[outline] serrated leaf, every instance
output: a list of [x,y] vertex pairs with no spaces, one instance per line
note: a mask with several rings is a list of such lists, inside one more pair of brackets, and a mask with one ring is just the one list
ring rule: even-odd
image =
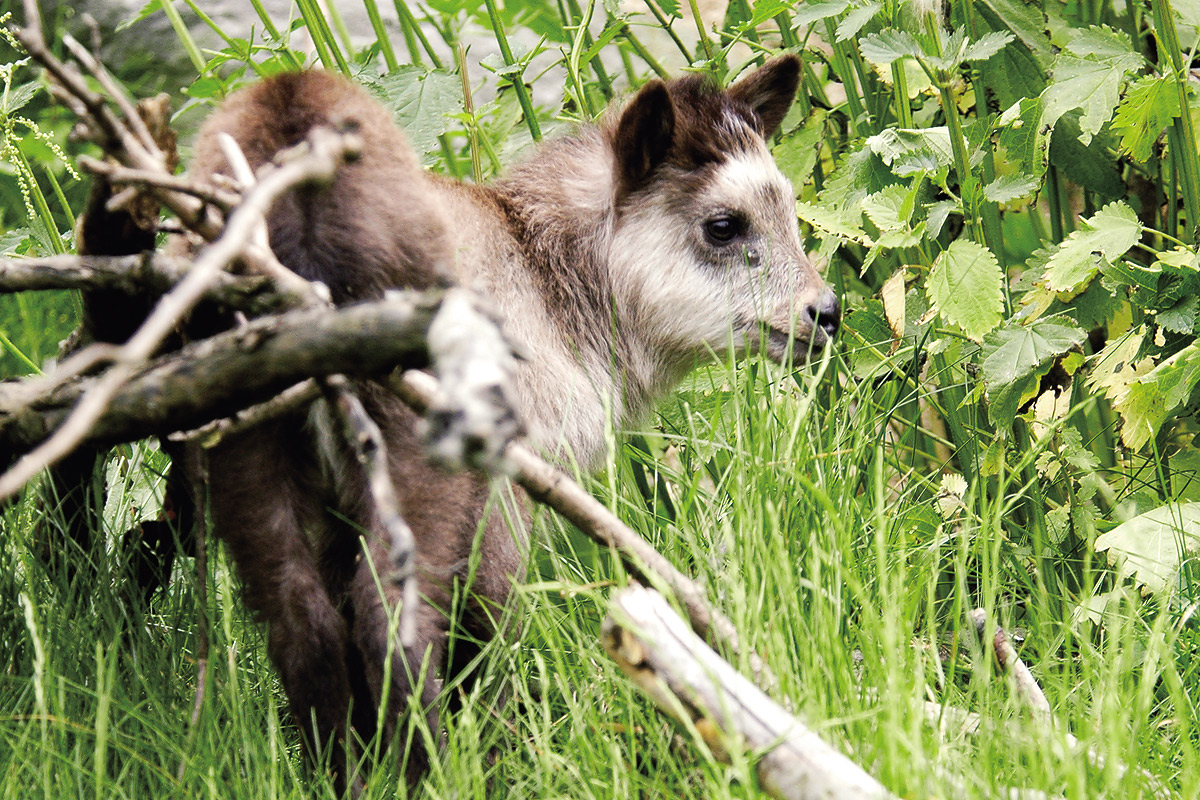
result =
[[850,4],[849,0],[822,0],[818,2],[807,2],[797,5],[792,11],[792,18],[796,25],[806,27],[829,17],[835,16],[843,12]]
[[1047,372],[1056,359],[1083,342],[1085,333],[1061,318],[1038,319],[1030,326],[1010,325],[994,330],[984,337],[981,353],[983,357],[982,368],[989,401],[989,417],[998,428],[1009,426],[1019,407],[1034,396],[1041,376]]
[[1040,4],[1036,2],[1024,2],[1020,0],[982,0],[981,4],[984,16],[994,30],[1002,26],[1012,32],[1023,47],[1043,69],[1048,67],[1053,57],[1053,53],[1046,32],[1046,20]]
[[1044,125],[1053,127],[1067,111],[1082,109],[1080,141],[1086,145],[1108,120],[1117,104],[1121,85],[1130,73],[1141,68],[1145,62],[1141,55],[1133,51],[1127,36],[1104,28],[1094,27],[1074,31],[1071,43],[1055,60],[1051,75],[1053,80],[1042,93]]
[[932,204],[928,208],[927,222],[929,239],[935,239],[939,236],[944,225],[950,214],[960,211],[958,203],[952,200],[943,200]]
[[953,164],[953,150],[948,129],[944,125],[921,130],[886,128],[878,134],[870,137],[866,141],[867,146],[874,152],[898,175],[902,177],[921,172],[932,173]]
[[1194,329],[1200,309],[1200,298],[1196,295],[1188,295],[1179,300],[1175,305],[1168,309],[1159,312],[1155,318],[1159,326],[1171,332],[1182,334],[1190,334]]
[[151,0],[133,16],[119,23],[116,28],[116,32],[121,32],[142,21],[161,9],[161,0]]
[[892,333],[885,316],[882,304],[875,300],[868,300],[861,309],[853,311],[845,318],[843,330],[838,335],[848,351],[852,370],[857,378],[863,380],[871,378],[876,372],[886,369],[887,356],[893,345]]
[[39,82],[34,81],[11,88],[4,96],[2,114],[7,115],[12,115],[27,104],[37,93],[42,87]]
[[414,151],[422,155],[433,152],[439,148],[438,137],[454,125],[448,115],[462,112],[462,91],[460,79],[454,75],[417,66],[401,66],[368,85],[393,114],[396,121],[403,129]]
[[870,2],[862,6],[851,10],[837,25],[835,40],[840,43],[854,38],[865,24],[871,20],[880,10],[881,4],[877,2]]
[[927,279],[926,290],[932,306],[948,321],[960,326],[967,336],[978,341],[1000,323],[1003,309],[1002,274],[997,258],[984,247],[968,240],[959,239],[954,242],[938,256]]
[[1078,120],[1080,112],[1072,111],[1060,118],[1050,137],[1049,162],[1060,170],[1063,175],[1082,188],[1113,200],[1127,197],[1128,191],[1115,158],[1102,143],[1103,135],[1093,138],[1086,146],[1081,140],[1082,134]]
[[1148,357],[1138,361],[1137,357],[1145,340],[1146,328],[1142,326],[1111,341],[1095,356],[1095,363],[1087,380],[1088,388],[1102,390],[1108,399],[1115,403],[1125,396],[1132,382],[1152,369],[1154,363]]
[[868,35],[859,40],[859,49],[863,57],[878,68],[883,69],[889,67],[893,61],[907,56],[919,59],[926,55],[914,36],[905,30],[889,29]]
[[1121,438],[1128,447],[1138,450],[1155,435],[1161,426],[1188,398],[1200,379],[1200,346],[1193,342],[1140,377],[1130,382],[1124,395],[1112,404],[1121,415],[1124,423],[1121,429]]
[[1095,539],[1096,552],[1107,552],[1111,561],[1115,561],[1120,579],[1132,576],[1136,583],[1152,592],[1159,593],[1175,589],[1183,559],[1200,549],[1200,503],[1172,503],[1132,518]]
[[1005,203],[1033,193],[1040,186],[1040,178],[1029,175],[1009,175],[998,178],[991,183],[984,187],[984,197],[991,202]]
[[901,184],[893,184],[865,198],[862,203],[862,210],[881,232],[906,230],[912,210],[911,194],[908,188]]
[[1114,202],[1106,206],[1090,218],[1081,222],[1080,227],[1058,246],[1050,258],[1042,282],[1050,290],[1056,292],[1076,292],[1095,276],[1102,266],[1102,260],[1115,261],[1137,243],[1143,227],[1133,210],[1123,202]]
[[966,45],[961,54],[960,61],[969,61],[973,62],[986,61],[1001,51],[1014,38],[1011,33],[995,31],[984,35],[977,40]]
[[790,8],[792,3],[785,0],[757,0],[752,7],[751,19],[746,24],[748,28],[754,28],[771,19]]
[[1024,173],[1040,181],[1045,172],[1048,157],[1049,139],[1040,123],[1042,112],[1042,104],[1038,98],[1028,98],[1021,101],[1006,111],[1002,118],[999,142],[1006,152],[1009,160],[1013,163]]
[[875,244],[856,222],[849,220],[838,212],[814,204],[803,202],[796,202],[796,212],[799,218],[826,234],[857,242],[869,247]]
[[1178,90],[1173,77],[1145,77],[1131,84],[1110,125],[1121,137],[1121,145],[1137,162],[1146,163],[1152,155],[1153,146],[1166,127],[1181,114]]

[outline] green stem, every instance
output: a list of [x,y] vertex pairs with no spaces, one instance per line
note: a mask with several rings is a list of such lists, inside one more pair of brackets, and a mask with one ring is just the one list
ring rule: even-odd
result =
[[661,79],[666,80],[670,77],[669,73],[650,53],[634,35],[629,25],[625,24],[622,29],[621,36],[627,41],[638,56]]
[[[363,0],[365,9],[377,41],[386,66],[389,71],[395,70],[399,65],[382,20],[375,0]],[[412,51],[410,47],[410,56]]]
[[947,125],[963,204],[967,233],[975,243],[986,245],[986,239],[981,228],[978,179],[970,170],[966,142],[948,76],[939,71],[937,78],[940,102]]
[[691,12],[699,37],[699,41],[707,59],[711,65],[714,60],[714,53],[712,45],[704,26],[702,17],[698,8],[697,0],[688,0]]
[[198,73],[205,73],[206,62],[202,55],[198,46],[174,5],[174,0],[162,0],[161,7],[194,67]]
[[[533,105],[523,78],[523,72],[518,72],[512,81],[512,85],[522,108],[528,128],[534,141],[541,141],[542,135]],[[510,47],[494,0],[484,0],[495,37],[500,48],[502,57],[506,66],[513,66],[515,61]]]
[[662,11],[653,0],[644,0],[646,5],[656,19],[661,29],[666,32],[678,49],[689,62],[692,60],[692,55],[688,50],[686,46],[674,31],[670,20],[668,20]]
[[1198,157],[1196,135],[1189,110],[1188,76],[1179,42],[1173,13],[1167,0],[1151,0],[1155,23],[1155,30],[1159,40],[1159,68],[1165,74],[1169,70],[1175,81],[1179,98],[1180,107],[1185,112],[1174,119],[1170,132],[1169,140],[1177,170],[1177,177],[1182,189],[1187,223],[1187,229],[1183,238],[1190,243],[1195,243],[1197,227],[1200,223],[1200,161]]
[[785,10],[773,18],[777,25],[783,46],[787,49],[793,49],[798,48],[800,43],[792,26],[792,19]]
[[456,49],[456,58],[462,86],[464,110],[468,118],[467,131],[472,167],[473,180],[477,184],[483,184],[483,175],[479,144],[478,121],[475,116],[472,94],[469,79],[464,47],[460,42]]

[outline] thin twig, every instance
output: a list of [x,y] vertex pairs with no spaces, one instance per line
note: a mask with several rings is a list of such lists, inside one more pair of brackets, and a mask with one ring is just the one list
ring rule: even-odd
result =
[[61,41],[74,58],[82,64],[88,72],[96,78],[102,88],[117,105],[124,117],[126,124],[150,157],[160,162],[165,162],[165,157],[141,116],[125,93],[125,89],[115,81],[97,58],[68,33],[62,33]]
[[77,162],[80,169],[91,174],[102,175],[115,184],[135,184],[143,186],[161,188],[193,196],[226,212],[234,208],[241,199],[239,195],[219,187],[162,172],[134,169],[93,158],[85,155],[79,157]]
[[306,406],[321,396],[321,388],[315,379],[308,379],[289,388],[267,401],[241,410],[232,416],[215,420],[195,429],[171,433],[168,437],[171,441],[198,442],[207,449],[212,447],[228,437],[259,426],[266,422],[282,417]]
[[416,615],[418,596],[415,572],[415,542],[412,530],[404,518],[390,473],[387,451],[381,432],[343,376],[332,376],[322,382],[327,404],[337,412],[343,424],[345,437],[351,445],[367,479],[367,486],[380,524],[390,539],[387,572],[381,576],[382,580],[398,588],[401,595],[398,632],[400,646],[406,650],[416,643]]

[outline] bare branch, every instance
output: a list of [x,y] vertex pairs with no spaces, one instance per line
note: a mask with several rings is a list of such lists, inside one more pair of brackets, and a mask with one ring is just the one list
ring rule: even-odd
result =
[[[132,294],[145,293],[163,294],[187,275],[191,262],[171,257],[161,253],[149,251],[131,256],[77,256],[65,255],[40,258],[0,259],[0,294],[27,291],[70,289],[112,289]],[[222,272],[215,275],[203,298],[254,315],[284,309],[289,298],[280,295],[264,275],[240,276]]]
[[389,469],[386,446],[379,428],[367,413],[360,399],[354,394],[343,376],[332,376],[324,382],[326,402],[336,410],[343,423],[345,435],[366,475],[369,492],[381,525],[391,539],[387,570],[380,579],[400,588],[401,604],[399,611],[399,644],[406,649],[412,647],[416,640],[417,582],[415,576],[415,542],[412,530],[404,519]]
[[[1047,721],[1052,721],[1051,707],[1042,690],[1030,671],[1017,654],[1003,628],[997,626],[991,641],[993,652],[998,668],[1011,676],[1018,696],[1035,715]],[[987,614],[985,609],[979,608],[969,613],[970,620],[981,642],[986,640]]]
[[196,429],[171,433],[168,438],[173,441],[187,442],[196,441],[206,448],[213,447],[227,437],[258,426],[268,421],[280,418],[308,405],[322,395],[322,389],[316,380],[308,379],[285,390],[269,400],[239,411],[232,416],[212,421]]
[[102,175],[114,184],[136,184],[142,186],[160,188],[191,195],[226,212],[235,207],[242,200],[239,195],[219,187],[179,177],[168,173],[133,169],[86,156],[80,156],[77,161],[81,170],[93,174]]
[[602,629],[602,644],[621,669],[665,712],[699,735],[712,751],[722,755],[733,742],[763,753],[755,766],[763,789],[773,796],[790,800],[846,800],[864,798],[896,798],[872,777],[768,697],[705,645],[657,592],[634,585],[615,594]]
[[[386,299],[337,309],[306,309],[251,321],[242,327],[194,343],[135,370],[85,434],[84,441],[107,444],[192,428],[267,400],[304,379],[341,373],[365,377],[383,374],[397,366],[419,367],[429,363],[425,336],[438,307],[439,294],[398,293]],[[29,382],[0,383],[0,452],[20,453],[44,440],[62,423],[70,408],[106,378],[80,378],[46,396],[30,397]]]
[[116,104],[124,116],[125,123],[150,157],[159,162],[165,163],[165,157],[145,123],[126,94],[124,88],[117,84],[98,59],[72,36],[64,32],[61,37],[63,44],[76,60],[96,79],[107,94]]

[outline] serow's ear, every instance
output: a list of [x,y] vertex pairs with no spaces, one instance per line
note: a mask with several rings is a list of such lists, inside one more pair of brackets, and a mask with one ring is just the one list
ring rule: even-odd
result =
[[614,136],[614,148],[618,173],[618,198],[639,187],[666,158],[673,142],[675,127],[674,109],[664,82],[654,80],[643,87],[622,113]]
[[799,85],[801,64],[799,58],[792,54],[785,54],[771,59],[751,74],[738,82],[728,90],[731,97],[748,105],[757,115],[762,135],[768,139],[778,131],[783,119],[792,103]]

